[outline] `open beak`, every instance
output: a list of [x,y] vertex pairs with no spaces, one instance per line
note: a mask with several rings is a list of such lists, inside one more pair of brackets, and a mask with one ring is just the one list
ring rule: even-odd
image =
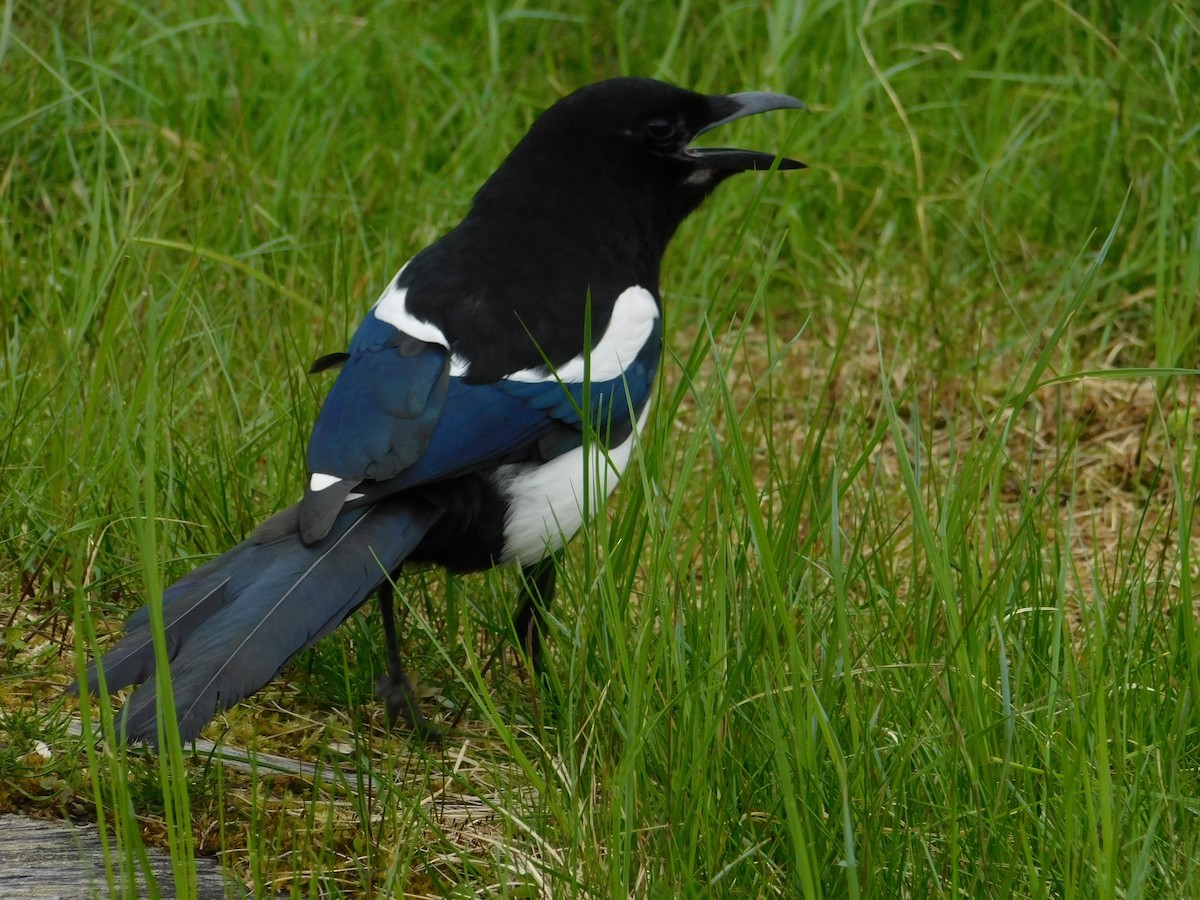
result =
[[[804,109],[803,102],[788,95],[765,92],[746,92],[727,95],[717,95],[710,98],[711,107],[715,118],[696,132],[694,138],[720,126],[741,118],[777,109]],[[689,147],[683,150],[687,157],[709,168],[730,171],[758,171],[770,169],[777,159],[775,154],[765,152],[728,148]],[[780,157],[777,168],[786,170],[807,168],[804,163],[788,158]]]

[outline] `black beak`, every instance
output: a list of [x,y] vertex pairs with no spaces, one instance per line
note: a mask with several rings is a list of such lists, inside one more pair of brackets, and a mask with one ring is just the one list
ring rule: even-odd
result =
[[[765,92],[746,92],[711,97],[710,102],[714,119],[695,132],[695,137],[715,128],[741,118],[777,109],[804,109],[804,102],[788,95]],[[757,171],[770,169],[777,159],[774,153],[728,148],[687,147],[684,152],[688,158],[698,162],[706,168],[734,171]],[[779,158],[778,168],[786,170],[807,168],[804,163],[788,158]]]

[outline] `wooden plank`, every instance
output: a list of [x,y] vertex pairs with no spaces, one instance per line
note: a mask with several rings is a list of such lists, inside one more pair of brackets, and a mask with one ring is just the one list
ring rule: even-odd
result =
[[[318,765],[263,752],[253,752],[203,739],[198,739],[183,746],[196,756],[209,761],[216,761],[231,769],[249,774],[255,772],[263,776],[275,774],[291,776],[353,788],[357,782],[358,776],[352,764],[339,768],[328,764]],[[79,718],[74,718],[68,726],[68,734],[82,735],[82,725]],[[377,792],[383,789],[383,783],[373,774],[365,773],[365,777]],[[151,752],[143,748],[134,747],[130,752]],[[102,744],[102,738],[97,730],[94,740]]]
[[[0,816],[0,898],[7,900],[78,900],[109,896],[105,873],[102,846],[96,825],[79,826],[63,821],[37,820],[9,814]],[[248,896],[243,886],[225,877],[216,861],[208,858],[197,858],[198,896],[202,900],[221,900]],[[162,898],[176,898],[169,856],[160,850],[147,849],[151,868]],[[149,896],[143,877],[139,872],[134,897]]]

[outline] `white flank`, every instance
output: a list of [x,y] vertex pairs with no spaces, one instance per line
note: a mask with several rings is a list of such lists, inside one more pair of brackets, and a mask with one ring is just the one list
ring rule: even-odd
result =
[[337,476],[320,473],[312,473],[310,480],[310,490],[314,492],[320,492],[337,483],[342,480]]
[[[373,308],[376,318],[419,340],[449,349],[449,342],[440,328],[411,314],[406,307],[407,289],[396,286],[399,274],[391,281]],[[470,363],[461,356],[452,354],[450,376],[461,377],[467,373]]]
[[573,358],[553,372],[547,372],[545,366],[524,369],[507,376],[506,380],[529,383],[547,382],[582,383],[587,375],[592,382],[608,381],[620,377],[642,349],[651,333],[659,313],[653,296],[644,288],[635,285],[622,292],[615,301],[609,323],[599,342],[595,344],[590,355],[590,370],[582,355]]
[[[502,466],[495,473],[496,483],[508,498],[510,504],[505,525],[503,561],[515,561],[522,565],[535,563],[563,546],[583,525],[585,506],[593,516],[617,485],[629,462],[636,437],[632,433],[623,443],[604,454],[599,446],[589,446],[590,458],[585,466],[584,447],[577,448],[544,464],[522,463]],[[639,435],[648,417],[649,403],[635,423]]]

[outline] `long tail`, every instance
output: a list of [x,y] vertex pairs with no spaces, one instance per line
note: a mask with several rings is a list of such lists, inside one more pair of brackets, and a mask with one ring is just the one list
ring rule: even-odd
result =
[[[293,656],[336,628],[410,555],[439,516],[435,509],[412,499],[395,496],[369,507],[343,512],[325,538],[312,546],[304,545],[295,529],[295,507],[266,522],[252,537],[172,584],[164,593],[163,610],[173,696],[179,730],[184,741],[193,740],[214,715],[259,690],[274,677]],[[101,669],[109,692],[140,683],[123,707],[117,729],[129,741],[157,743],[157,710],[153,644],[148,608],[142,607],[127,620],[124,637],[101,658],[88,664],[87,687],[97,694]]]

